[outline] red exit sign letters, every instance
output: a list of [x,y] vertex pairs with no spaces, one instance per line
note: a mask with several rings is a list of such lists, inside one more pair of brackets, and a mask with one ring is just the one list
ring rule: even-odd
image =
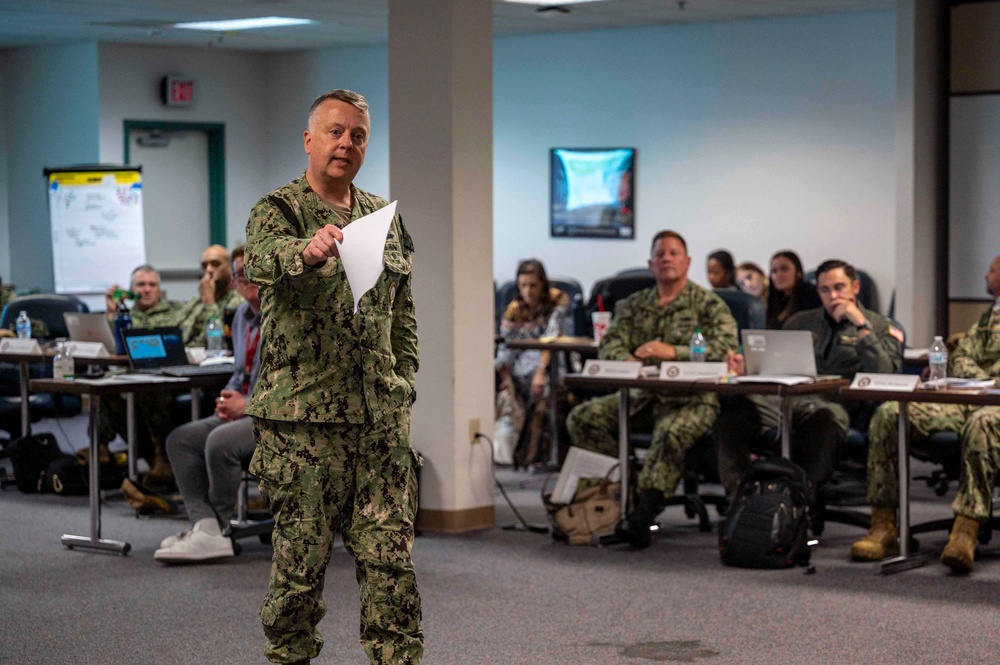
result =
[[164,77],[162,84],[163,101],[165,105],[183,107],[192,106],[194,102],[194,81],[189,79],[185,79],[170,77]]

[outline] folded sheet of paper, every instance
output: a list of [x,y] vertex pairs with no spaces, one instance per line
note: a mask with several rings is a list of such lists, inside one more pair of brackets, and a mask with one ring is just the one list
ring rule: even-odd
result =
[[385,207],[375,212],[353,221],[342,229],[344,240],[337,243],[340,256],[351,290],[354,302],[354,312],[358,313],[358,304],[362,296],[375,285],[384,268],[384,252],[387,235],[398,202],[394,201]]

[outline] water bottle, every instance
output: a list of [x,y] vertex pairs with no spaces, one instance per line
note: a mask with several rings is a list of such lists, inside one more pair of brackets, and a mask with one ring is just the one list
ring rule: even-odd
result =
[[206,356],[210,358],[224,356],[225,344],[222,323],[216,315],[211,316],[206,325]]
[[706,341],[700,329],[696,329],[689,342],[690,356],[690,360],[696,362],[704,362],[706,359]]
[[929,350],[929,372],[928,381],[944,380],[947,376],[947,371],[948,353],[947,348],[941,336],[935,336]]
[[27,339],[32,338],[32,331],[31,322],[25,310],[21,310],[16,320],[16,334],[18,338]]
[[53,359],[53,377],[57,379],[72,380],[75,372],[74,360],[67,344],[65,338],[58,338],[56,354]]
[[117,306],[114,321],[114,334],[116,346],[116,354],[121,355],[125,355],[126,353],[124,336],[121,331],[132,328],[132,320],[128,308],[124,303],[120,302]]

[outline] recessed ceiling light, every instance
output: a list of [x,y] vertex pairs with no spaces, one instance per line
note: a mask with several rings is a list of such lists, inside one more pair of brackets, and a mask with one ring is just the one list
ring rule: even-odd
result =
[[280,27],[311,24],[316,22],[309,19],[270,16],[272,17],[265,17],[212,21],[190,22],[173,24],[173,28],[212,31],[235,31],[274,27]]

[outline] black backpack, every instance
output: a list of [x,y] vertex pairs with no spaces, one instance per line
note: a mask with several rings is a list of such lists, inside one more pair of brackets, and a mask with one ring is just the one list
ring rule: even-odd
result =
[[49,465],[64,454],[60,449],[57,441],[51,433],[40,433],[19,438],[10,444],[10,456],[18,489],[25,493],[35,493],[41,491],[44,478]]
[[719,545],[722,564],[747,568],[777,569],[797,565],[808,565],[810,553],[807,543],[808,511],[807,476],[796,463],[781,458],[763,459],[754,460],[741,482],[736,497],[725,518],[720,524]]

